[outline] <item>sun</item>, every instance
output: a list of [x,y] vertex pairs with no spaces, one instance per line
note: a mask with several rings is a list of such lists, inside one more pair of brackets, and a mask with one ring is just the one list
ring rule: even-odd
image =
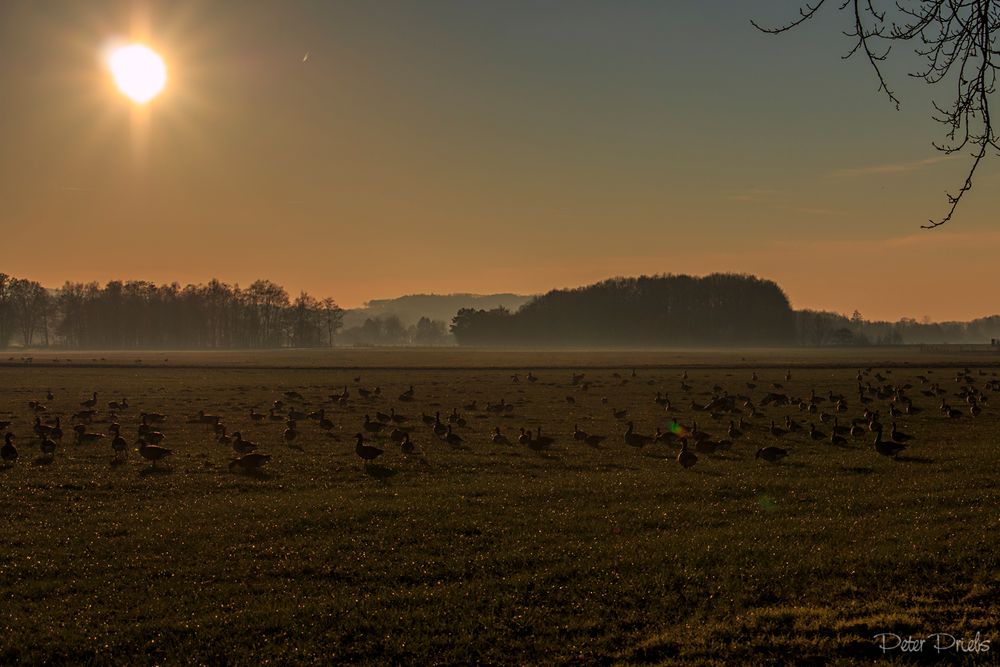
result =
[[107,63],[116,85],[126,96],[138,104],[145,104],[154,98],[163,90],[167,80],[167,70],[163,60],[157,53],[145,45],[137,43],[117,48],[110,53]]

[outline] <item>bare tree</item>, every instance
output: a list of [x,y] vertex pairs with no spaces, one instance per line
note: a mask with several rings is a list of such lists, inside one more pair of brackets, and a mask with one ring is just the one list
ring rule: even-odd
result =
[[[945,106],[934,102],[934,119],[946,126],[946,140],[933,146],[947,155],[972,147],[972,161],[963,184],[955,194],[947,193],[949,207],[945,215],[921,227],[929,229],[938,227],[950,221],[962,198],[972,187],[974,174],[990,148],[999,149],[997,134],[992,126],[989,103],[995,87],[1000,54],[995,44],[996,32],[1000,19],[1000,2],[993,0],[839,0],[839,11],[849,12],[853,27],[844,33],[855,41],[845,58],[861,53],[869,61],[878,79],[880,89],[898,109],[900,102],[885,78],[882,67],[896,44],[911,43],[922,64],[909,75],[932,84],[954,85],[951,102]],[[799,7],[799,16],[787,24],[776,27],[764,27],[753,21],[758,29],[773,34],[786,32],[814,17],[829,0],[815,0]]]

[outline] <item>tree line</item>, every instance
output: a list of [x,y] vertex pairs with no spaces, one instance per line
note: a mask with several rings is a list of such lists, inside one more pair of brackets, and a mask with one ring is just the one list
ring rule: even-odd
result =
[[459,345],[619,345],[642,346],[731,345],[792,345],[796,339],[795,316],[786,295],[776,283],[747,275],[713,274],[701,278],[684,275],[660,275],[612,279],[578,289],[554,290],[531,301],[515,312],[500,308],[489,310],[462,309],[453,320],[452,331]]
[[613,279],[577,289],[554,290],[531,301],[515,312],[503,308],[459,310],[450,327],[459,345],[697,346],[702,345],[758,345],[845,346],[956,343],[984,344],[1000,337],[1000,315],[965,322],[920,322],[908,317],[895,322],[865,320],[857,310],[851,317],[835,313],[792,309],[786,295],[776,283],[747,275],[715,274],[701,278],[682,275],[663,275]]
[[48,290],[37,282],[0,273],[0,348],[17,342],[25,346],[56,346],[72,348],[111,349],[170,348],[174,349],[312,347],[332,345],[342,324],[343,311],[332,298],[317,299],[303,291],[292,300],[284,288],[268,280],[258,280],[245,288],[213,280],[205,284],[181,286],[177,283],[158,285],[145,281],[111,281],[105,284],[66,282],[60,289]]

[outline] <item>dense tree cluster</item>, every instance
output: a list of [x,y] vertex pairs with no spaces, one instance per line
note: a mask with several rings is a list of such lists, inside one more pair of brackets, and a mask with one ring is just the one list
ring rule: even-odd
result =
[[214,280],[204,285],[158,285],[143,281],[111,281],[105,285],[68,282],[57,290],[47,290],[36,282],[0,274],[0,347],[16,341],[25,346],[55,345],[74,348],[132,349],[147,348],[242,348],[307,347],[331,345],[341,325],[342,311],[332,298],[318,300],[303,292],[293,300],[280,285],[261,279],[244,288]]
[[531,301],[513,313],[501,308],[487,311],[467,309],[460,310],[453,321],[452,331],[459,344],[484,345],[502,344],[515,345],[765,345],[792,344],[795,339],[795,317],[786,296],[776,283],[751,276],[730,274],[713,274],[701,278],[683,275],[642,276],[637,278],[616,278],[573,290],[554,290]]

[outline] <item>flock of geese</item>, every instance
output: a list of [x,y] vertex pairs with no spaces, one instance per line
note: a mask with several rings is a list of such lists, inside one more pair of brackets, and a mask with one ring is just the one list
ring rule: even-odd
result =
[[[754,458],[775,464],[790,455],[790,449],[778,445],[795,438],[842,448],[859,439],[870,438],[872,450],[880,456],[896,458],[914,441],[914,436],[899,429],[896,420],[925,411],[913,402],[915,394],[939,402],[937,409],[945,420],[979,417],[991,394],[1000,390],[995,372],[959,370],[952,379],[953,388],[948,389],[928,377],[933,371],[913,378],[919,385],[891,382],[892,369],[882,372],[869,368],[858,371],[856,396],[810,390],[809,395],[795,396],[785,391],[782,382],[773,382],[765,389],[756,371],[745,382],[746,392],[731,394],[716,383],[709,391],[695,392],[686,370],[680,377],[680,392],[686,396],[686,405],[677,405],[661,390],[649,399],[667,416],[667,425],[648,435],[637,432],[628,408],[609,407],[607,396],[600,399],[612,418],[625,427],[620,439],[627,447],[670,446],[678,448],[674,459],[684,468],[691,468],[704,456],[731,449],[738,442],[763,438],[771,443],[757,447]],[[95,445],[109,440],[114,465],[125,463],[132,447],[154,468],[174,453],[160,428],[169,418],[161,412],[140,412],[133,418],[135,439],[126,438],[119,420],[133,410],[126,397],[106,402],[103,422],[108,424],[105,433],[90,430],[99,422],[98,391],[93,391],[68,418],[73,424],[68,434],[63,431],[62,418],[39,400],[28,401],[33,436],[44,460],[50,463],[65,438],[72,438],[76,445]],[[369,410],[354,437],[356,454],[365,466],[381,457],[391,445],[407,456],[417,452],[412,436],[421,425],[430,430],[428,435],[454,447],[464,447],[472,429],[464,414],[480,419],[514,417],[515,405],[502,398],[495,403],[468,402],[443,417],[440,411],[413,417],[397,412],[394,405],[386,411],[372,409],[382,397],[382,388],[354,388]],[[288,390],[264,414],[251,407],[247,419],[256,427],[272,423],[281,425],[281,439],[288,447],[299,448],[303,422],[314,422],[321,431],[332,435],[337,428],[327,411],[354,405],[348,386],[312,411],[300,392]],[[204,425],[218,443],[233,450],[229,468],[234,471],[255,471],[273,459],[241,430],[230,431],[222,416],[201,410],[185,419],[189,423]],[[496,424],[487,438],[494,445],[520,445],[539,452],[553,446],[559,437],[545,434],[541,425],[533,429],[521,427],[517,436],[509,439]],[[5,435],[0,457],[6,467],[15,464],[19,455],[10,421],[0,420],[0,431]],[[571,439],[595,448],[602,446],[609,436],[587,432],[575,424]],[[573,373],[567,386],[585,393],[592,385],[583,373]],[[417,394],[412,384],[397,399],[400,406],[413,403]],[[723,429],[723,433],[715,436],[698,424],[698,417]],[[784,409],[783,419],[765,414],[770,409]],[[693,416],[689,424],[682,423],[678,417],[689,411]],[[618,387],[631,380],[614,373]],[[531,370],[525,377],[529,384],[539,380]],[[566,395],[566,403],[576,406],[577,396]],[[520,384],[522,376],[513,374],[510,381]],[[50,389],[45,396],[50,403],[55,397]],[[790,370],[784,377],[786,383],[792,379]],[[694,396],[711,396],[707,401]]]

